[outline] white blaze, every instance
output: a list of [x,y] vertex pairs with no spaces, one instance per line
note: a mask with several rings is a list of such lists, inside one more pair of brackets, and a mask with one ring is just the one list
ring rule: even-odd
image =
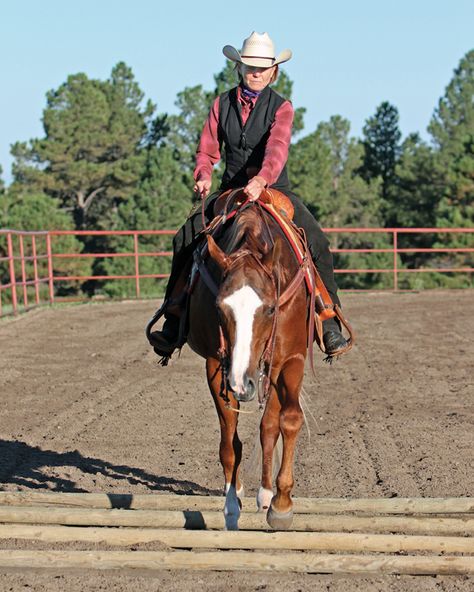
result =
[[244,392],[244,375],[249,366],[253,329],[253,323],[255,312],[262,302],[254,290],[248,286],[244,286],[223,300],[223,302],[230,307],[233,313],[236,326],[236,331],[235,342],[232,354],[230,384],[233,391],[240,393]]

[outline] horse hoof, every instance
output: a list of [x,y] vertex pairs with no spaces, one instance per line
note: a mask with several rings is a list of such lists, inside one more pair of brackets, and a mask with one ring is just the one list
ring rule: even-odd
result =
[[293,510],[286,512],[278,512],[274,510],[273,506],[269,507],[266,517],[267,521],[271,528],[275,530],[287,530],[291,527],[293,520]]
[[233,516],[226,516],[225,519],[225,525],[224,530],[227,531],[239,531],[238,520],[239,517]]

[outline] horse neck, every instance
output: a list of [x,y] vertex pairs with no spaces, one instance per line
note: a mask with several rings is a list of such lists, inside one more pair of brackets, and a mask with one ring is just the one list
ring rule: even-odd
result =
[[258,257],[264,255],[267,251],[272,249],[276,239],[280,238],[282,247],[278,272],[282,289],[290,281],[297,269],[297,263],[294,255],[282,230],[276,221],[262,209],[255,206],[244,210],[237,216],[229,234],[224,239],[222,246],[225,252],[230,255],[243,251],[249,251]]

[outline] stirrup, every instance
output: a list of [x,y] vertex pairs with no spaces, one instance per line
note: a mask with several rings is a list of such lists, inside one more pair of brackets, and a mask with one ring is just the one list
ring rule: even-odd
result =
[[169,345],[169,350],[160,347],[162,344],[157,343],[151,330],[158,321],[165,313],[170,304],[176,304],[170,299],[166,300],[162,305],[155,313],[146,326],[145,332],[148,340],[157,355],[161,357],[159,362],[162,366],[166,366],[176,350],[180,350],[186,342],[187,323],[188,309],[188,296],[186,299],[186,303],[179,318],[179,324],[177,337],[175,343]]
[[164,314],[165,313],[168,302],[169,301],[165,300],[162,305],[154,314],[147,324],[145,330],[146,336],[151,345],[153,346],[153,339],[151,336],[151,330],[153,327]]
[[334,308],[335,316],[341,324],[341,328],[344,327],[349,334],[349,338],[346,339],[346,346],[332,353],[324,352],[328,354],[324,361],[332,364],[333,360],[338,358],[352,349],[355,341],[355,334],[351,326],[347,320],[344,316],[339,306],[335,303]]

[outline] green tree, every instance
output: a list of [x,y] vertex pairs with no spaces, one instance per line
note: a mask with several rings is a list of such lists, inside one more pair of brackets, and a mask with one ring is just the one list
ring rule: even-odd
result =
[[426,142],[422,141],[418,133],[413,133],[406,138],[401,147],[401,153],[395,171],[394,182],[390,188],[389,208],[389,217],[392,222],[393,226],[406,227],[431,227],[436,225],[436,209],[443,190],[443,179],[436,167],[436,153]]
[[[167,144],[157,147],[149,149],[144,175],[136,193],[123,202],[117,210],[114,226],[121,230],[171,230],[179,228],[187,217],[192,204],[191,181],[189,172],[185,172],[176,154]],[[172,236],[151,234],[140,238],[140,252],[168,252],[172,250]],[[168,274],[170,270],[171,257],[139,257],[140,274]],[[130,275],[134,273],[134,258],[118,257],[104,260],[101,272],[111,275]],[[102,291],[113,297],[132,296],[136,290],[134,280],[106,281]],[[164,291],[165,282],[149,278],[141,281],[141,295],[156,295]],[[116,252],[133,252],[133,237],[116,236],[109,246]]]
[[316,131],[303,137],[297,142],[291,145],[288,163],[288,170],[291,185],[296,194],[298,194],[317,219],[324,220],[331,210],[330,199],[333,169],[331,158],[331,148],[323,141],[321,129],[318,125]]
[[[303,138],[292,146],[289,164],[290,180],[293,188],[323,226],[335,228],[348,227],[380,227],[380,179],[375,179],[368,182],[358,174],[363,158],[363,149],[358,141],[350,137],[350,123],[338,115],[330,118],[329,122],[320,123],[315,132]],[[386,237],[376,233],[370,234],[342,233],[331,233],[329,237],[333,249],[360,249],[387,246]],[[335,257],[336,266],[343,268],[388,268],[388,263],[384,254],[357,254],[337,253]],[[384,285],[385,274],[354,274],[349,276],[344,274],[338,277],[341,287],[356,287]]]
[[445,172],[445,187],[443,199],[439,208],[439,218],[445,225],[468,225],[474,223],[474,63],[474,49],[463,57],[436,109],[428,129],[431,134],[437,150],[437,163],[439,168]]
[[[289,168],[291,185],[318,220],[324,220],[324,225],[339,226],[346,224],[361,223],[363,218],[368,226],[375,220],[379,223],[379,215],[380,201],[374,193],[374,188],[378,189],[379,185],[378,181],[366,182],[358,173],[356,166],[360,166],[363,154],[355,139],[350,137],[350,123],[340,116],[331,116],[329,122],[321,122],[313,133],[304,137],[292,146],[290,151]],[[357,185],[367,194],[368,203],[360,204],[360,197],[352,204],[350,197],[351,189]],[[355,202],[357,210],[352,210]]]
[[[389,197],[386,211],[390,226],[420,228],[437,226],[436,212],[443,190],[443,180],[435,165],[436,154],[435,150],[420,138],[419,134],[413,133],[408,136],[402,144],[400,157],[396,166],[394,181],[389,190]],[[398,234],[398,247],[403,248],[429,248],[433,246],[433,234],[402,234]],[[407,252],[400,255],[399,267],[404,267],[411,269],[429,266],[433,264],[433,254]],[[431,284],[431,277],[426,273],[407,273],[400,276],[401,287],[421,289],[424,285]]]
[[214,93],[206,90],[200,85],[186,88],[178,94],[175,104],[178,109],[178,113],[168,117],[169,132],[163,142],[172,149],[175,154],[176,158],[181,164],[182,170],[190,176],[190,191],[191,187],[192,173],[194,169],[195,154],[204,123],[208,115],[214,97]]
[[[0,209],[2,226],[10,229],[31,231],[52,230],[74,230],[74,222],[70,213],[65,212],[60,209],[58,200],[42,193],[27,193],[20,186],[14,185],[0,195]],[[91,271],[90,258],[53,258],[54,274],[58,276],[79,276],[90,275]],[[61,253],[80,254],[83,250],[83,244],[73,235],[52,236],[52,253]],[[76,280],[56,286],[56,292],[60,294],[77,293],[81,284]],[[47,277],[47,271],[48,261],[41,257],[37,262],[39,277]],[[0,265],[0,281],[7,284],[9,280],[9,269],[4,261]],[[46,252],[46,243],[44,238],[37,237],[37,254],[43,256]],[[32,238],[27,235],[24,239],[25,256],[32,256]],[[26,262],[26,278],[33,278],[33,262]],[[0,237],[0,256],[6,256],[6,242],[4,237]],[[13,236],[15,253],[19,253],[18,239]],[[19,270],[17,266],[17,275]]]
[[374,116],[367,120],[363,129],[363,136],[364,158],[360,173],[368,181],[378,177],[382,178],[382,196],[388,203],[390,187],[394,180],[396,166],[400,153],[400,147],[401,133],[398,125],[399,117],[397,108],[385,100],[379,105]]
[[[474,227],[474,53],[473,49],[462,58],[435,111],[428,129],[432,136],[436,151],[436,165],[438,173],[443,177],[442,196],[436,211],[436,225],[440,227]],[[460,248],[472,246],[472,234],[459,234],[455,235],[439,235],[438,246],[443,247]],[[460,266],[472,267],[474,264],[471,253],[464,253],[456,256],[448,255],[441,256],[438,262],[440,266],[453,266],[453,262]],[[453,274],[446,279],[455,285],[472,285],[472,279],[458,274]]]
[[42,191],[58,199],[62,207],[73,212],[77,227],[106,227],[109,223],[110,215],[123,199],[129,195],[139,180],[143,165],[142,147],[148,142],[153,126],[152,116],[155,108],[149,100],[143,107],[144,96],[129,67],[120,61],[113,69],[109,80],[103,81],[90,79],[84,74],[71,75],[58,89],[47,92],[47,105],[43,113],[44,138],[17,143],[11,148],[15,160],[13,168],[15,181],[33,190]]

